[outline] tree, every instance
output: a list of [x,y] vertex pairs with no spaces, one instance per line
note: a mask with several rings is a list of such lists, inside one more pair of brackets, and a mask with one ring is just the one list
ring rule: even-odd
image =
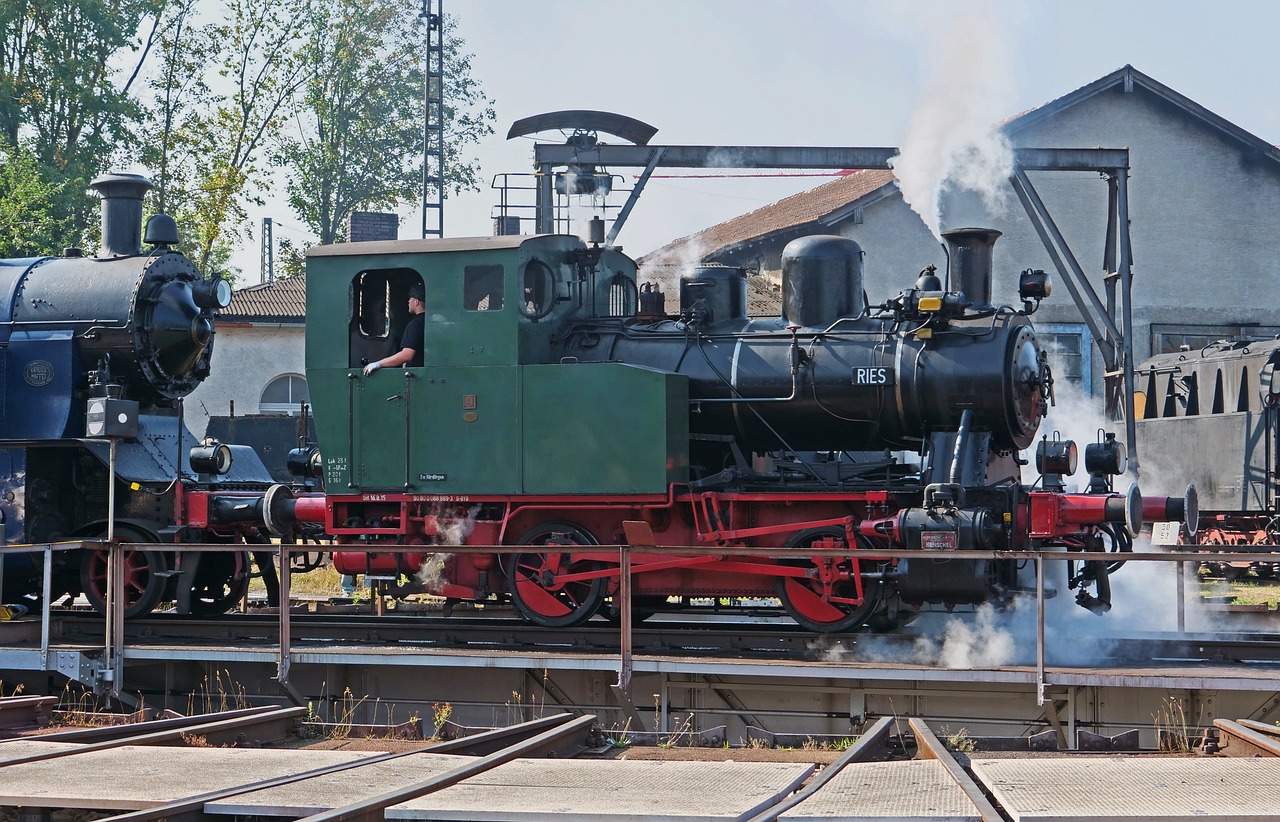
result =
[[10,146],[0,140],[0,258],[35,256],[52,253],[59,249],[55,222],[51,210],[60,186],[43,179],[34,156],[26,148]]
[[[224,264],[231,244],[239,238],[236,226],[245,220],[244,204],[253,200],[267,183],[261,157],[282,126],[285,108],[307,78],[307,67],[299,58],[303,22],[310,17],[310,0],[301,0],[287,5],[275,0],[227,0],[217,23],[200,24],[192,19],[195,4],[187,0],[177,0],[174,16],[183,20],[167,30],[161,39],[162,65],[151,83],[156,93],[146,152],[152,167],[160,169],[166,207],[180,211],[179,223],[194,237],[195,248],[190,255],[202,271]],[[217,66],[217,76],[205,80],[201,70],[208,65]]]
[[138,37],[144,19],[156,19],[164,0],[0,0],[0,138],[11,152],[21,147],[33,156],[41,176],[56,186],[44,214],[53,220],[60,245],[79,245],[90,222],[94,199],[86,194],[87,183],[105,168],[118,143],[124,141],[139,112],[129,93],[138,68],[120,80],[113,67],[127,51],[142,52],[138,62],[145,58],[151,37]]
[[[304,53],[310,79],[294,112],[297,134],[283,140],[276,157],[290,169],[287,186],[290,204],[323,244],[343,238],[348,217],[357,208],[389,209],[418,199],[422,179],[424,35],[418,15],[421,0],[317,0]],[[453,20],[446,17],[444,34],[446,190],[459,191],[478,187],[478,161],[459,159],[464,149],[493,132],[493,105],[470,74],[471,55],[463,54]]]

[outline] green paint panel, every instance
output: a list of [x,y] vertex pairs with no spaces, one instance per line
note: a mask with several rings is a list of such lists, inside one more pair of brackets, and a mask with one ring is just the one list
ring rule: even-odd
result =
[[444,493],[503,494],[520,492],[521,470],[520,428],[521,408],[519,368],[514,366],[489,366],[485,367],[430,367],[422,369],[423,377],[415,387],[415,490],[419,493]]
[[[312,371],[312,382],[327,399],[326,410],[353,408],[351,428],[345,414],[317,416],[317,434],[324,448],[326,488],[334,493],[380,491],[431,494],[483,493],[519,493],[521,477],[519,435],[520,402],[518,369],[514,367],[462,368],[428,368],[416,369],[384,368],[369,377],[347,378],[348,372]],[[349,466],[356,466],[353,480]]]
[[532,494],[574,493],[583,494],[665,493],[669,483],[688,480],[688,378],[656,370],[616,364],[572,364],[524,366],[523,371],[524,492]]

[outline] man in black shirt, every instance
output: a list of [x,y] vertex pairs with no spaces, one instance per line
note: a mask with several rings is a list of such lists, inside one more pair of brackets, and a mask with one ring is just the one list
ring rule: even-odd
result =
[[408,295],[408,307],[411,317],[401,338],[401,351],[366,365],[362,371],[367,377],[380,368],[406,365],[410,367],[420,367],[424,365],[425,306],[424,308],[425,291],[423,285],[416,283],[410,287]]

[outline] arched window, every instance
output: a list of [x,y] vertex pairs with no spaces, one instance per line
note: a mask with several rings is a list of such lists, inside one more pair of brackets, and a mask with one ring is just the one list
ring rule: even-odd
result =
[[263,414],[276,414],[295,415],[300,414],[302,404],[309,403],[309,393],[307,383],[303,376],[295,374],[286,374],[275,378],[266,386],[262,393],[259,404],[259,411]]

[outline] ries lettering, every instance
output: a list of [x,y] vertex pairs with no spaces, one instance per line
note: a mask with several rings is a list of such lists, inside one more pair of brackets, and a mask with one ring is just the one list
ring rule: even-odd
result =
[[853,371],[853,385],[885,386],[893,384],[893,370],[889,367],[855,367]]

